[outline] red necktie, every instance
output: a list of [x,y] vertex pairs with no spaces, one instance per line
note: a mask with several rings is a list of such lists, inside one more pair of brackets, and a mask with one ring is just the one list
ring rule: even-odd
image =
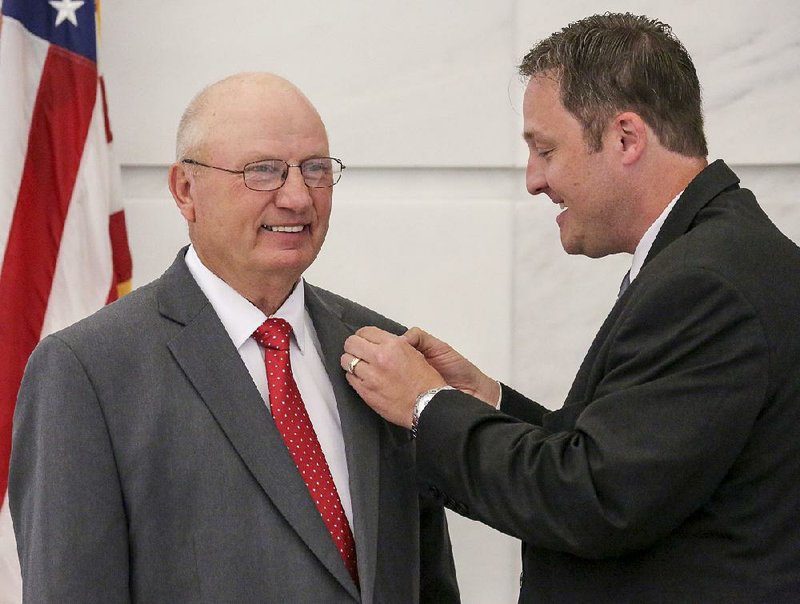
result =
[[283,319],[269,318],[253,334],[254,339],[265,349],[265,360],[271,409],[275,424],[296,464],[346,566],[355,583],[359,585],[354,538],[327,462],[292,374],[289,352],[289,341],[292,330],[291,325]]

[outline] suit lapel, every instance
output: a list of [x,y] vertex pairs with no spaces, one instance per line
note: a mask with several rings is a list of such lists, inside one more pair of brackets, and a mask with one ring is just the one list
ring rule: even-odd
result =
[[705,168],[687,187],[664,222],[645,260],[644,266],[672,242],[689,231],[699,212],[715,197],[726,189],[736,187],[740,180],[727,166],[722,160],[717,160]]
[[229,441],[271,501],[308,546],[336,578],[358,599],[358,593],[291,457],[238,353],[218,317],[189,272],[185,264],[182,253],[164,276],[159,291],[159,308],[165,316],[184,325],[184,329],[168,345],[173,356],[195,388]]
[[[672,243],[690,230],[699,213],[714,198],[728,188],[738,187],[739,179],[722,160],[717,160],[705,168],[687,187],[664,222],[645,260],[642,271],[652,259]],[[585,402],[591,399],[594,386],[593,373],[596,362],[609,336],[632,293],[633,286],[619,297],[597,334],[579,369],[565,402],[565,406]]]
[[361,590],[364,601],[372,601],[376,570],[373,563],[377,558],[378,517],[379,497],[379,450],[380,446],[379,423],[374,413],[361,400],[347,382],[339,361],[344,348],[344,341],[359,327],[349,325],[345,322],[343,305],[321,290],[306,283],[305,294],[306,306],[314,324],[322,351],[323,361],[335,394],[341,422],[347,461],[353,510],[353,529],[357,552]]

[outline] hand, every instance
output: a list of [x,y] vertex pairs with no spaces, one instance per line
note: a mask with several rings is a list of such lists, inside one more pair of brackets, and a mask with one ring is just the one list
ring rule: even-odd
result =
[[[425,361],[425,357],[407,342],[405,338],[388,333],[376,327],[363,327],[345,341],[344,352],[340,360],[341,367],[347,371],[346,379],[367,404],[387,421],[411,429],[414,404],[418,396],[428,390],[447,385],[439,373]],[[360,359],[352,373],[348,370],[354,357]]]
[[499,384],[481,371],[473,364],[447,344],[417,327],[413,327],[404,334],[403,338],[424,355],[427,362],[443,377],[447,384],[471,395],[492,406],[496,406],[500,396],[500,388]]

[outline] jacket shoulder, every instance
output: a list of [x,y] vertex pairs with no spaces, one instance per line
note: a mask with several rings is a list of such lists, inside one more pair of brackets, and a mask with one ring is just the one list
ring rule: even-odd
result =
[[376,311],[340,295],[306,282],[307,304],[319,304],[327,308],[331,312],[338,314],[344,322],[354,330],[366,326],[376,326],[386,331],[400,335],[406,331],[406,327]]

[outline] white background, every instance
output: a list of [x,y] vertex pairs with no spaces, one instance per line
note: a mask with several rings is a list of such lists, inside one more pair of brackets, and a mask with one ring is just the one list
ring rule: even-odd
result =
[[[545,198],[526,197],[520,108],[521,86],[514,67],[534,42],[573,20],[602,9],[647,14],[670,23],[694,58],[703,85],[710,156],[728,161],[783,231],[800,242],[800,213],[794,196],[800,185],[800,68],[800,4],[795,0],[741,1],[597,2],[569,0],[553,3],[512,0],[418,0],[281,2],[262,0],[142,0],[131,2],[104,1],[100,58],[106,78],[116,149],[123,167],[123,182],[136,286],[159,276],[188,236],[168,193],[165,174],[174,152],[174,130],[185,104],[204,85],[242,69],[274,71],[296,82],[317,106],[329,129],[332,153],[349,166],[335,192],[331,230],[321,256],[307,274],[309,280],[372,307],[408,325],[419,324],[455,345],[490,373],[552,408],[559,406],[587,347],[612,303],[630,256],[593,260],[566,256],[560,248],[553,205]],[[453,514],[451,527],[464,603],[514,602],[518,595],[519,542]]]

